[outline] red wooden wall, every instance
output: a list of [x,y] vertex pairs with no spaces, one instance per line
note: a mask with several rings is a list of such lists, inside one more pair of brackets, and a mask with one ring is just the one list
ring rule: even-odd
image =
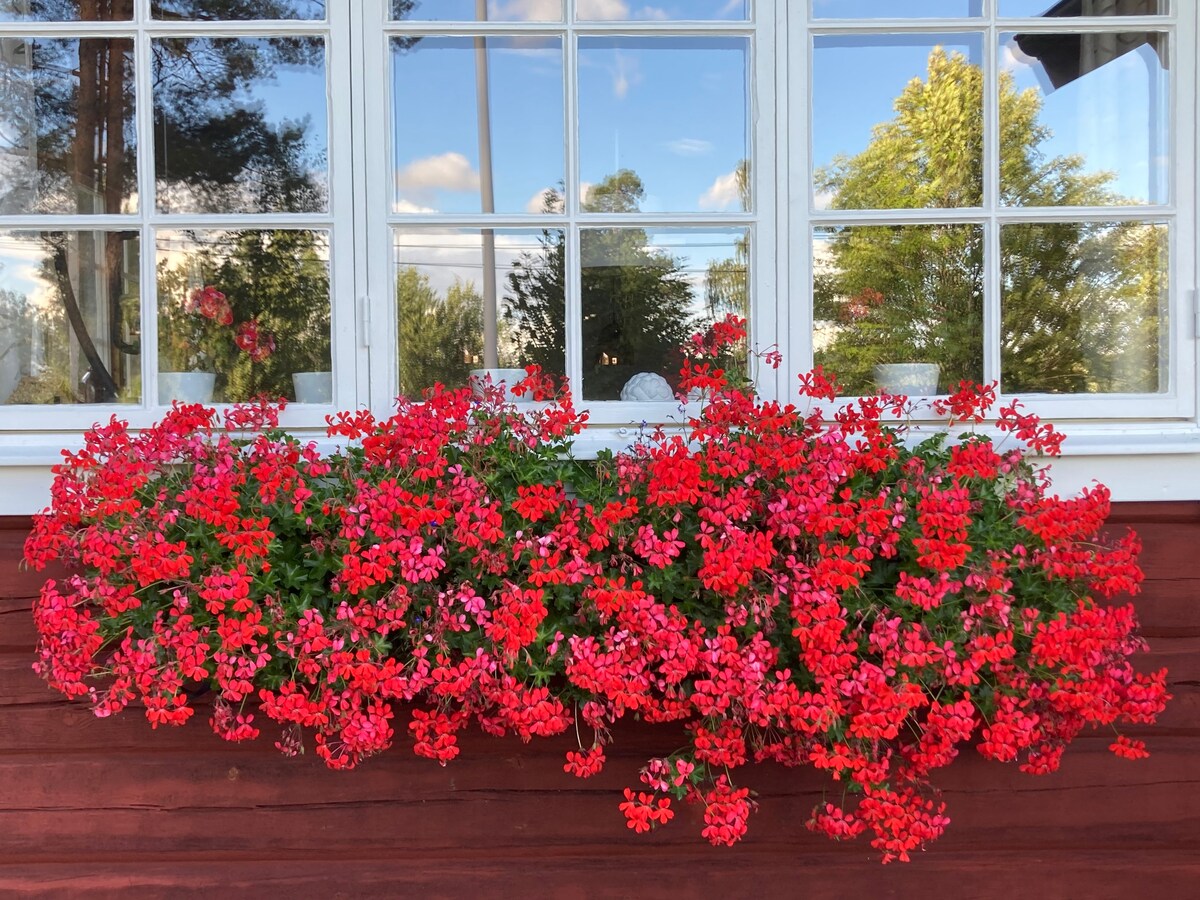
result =
[[1142,730],[1153,755],[1140,763],[1117,759],[1105,750],[1111,737],[1094,733],[1076,741],[1057,774],[1037,779],[967,753],[944,776],[951,829],[910,865],[878,865],[865,842],[836,845],[802,827],[825,782],[811,770],[790,771],[764,766],[742,771],[739,781],[759,791],[761,805],[741,846],[714,849],[700,839],[697,813],[685,809],[668,827],[646,837],[627,832],[616,803],[653,750],[649,730],[632,727],[617,733],[604,774],[583,782],[561,771],[567,740],[522,743],[468,735],[460,758],[444,768],[412,754],[403,741],[352,773],[330,773],[313,756],[285,759],[265,740],[242,746],[219,741],[199,715],[186,728],[153,730],[133,711],[104,721],[53,693],[30,671],[34,634],[29,608],[43,578],[17,565],[28,519],[0,517],[0,895],[116,897],[372,897],[905,897],[1166,898],[1200,896],[1200,502],[1121,505],[1115,518],[1143,534],[1148,580],[1138,606],[1151,650],[1144,667],[1169,666],[1173,700],[1157,727]]

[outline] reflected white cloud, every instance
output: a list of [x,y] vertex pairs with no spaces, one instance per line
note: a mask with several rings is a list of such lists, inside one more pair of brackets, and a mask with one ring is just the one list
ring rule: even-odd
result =
[[837,196],[836,191],[816,191],[814,195],[814,208],[818,210],[825,210],[831,208],[832,202]]
[[449,152],[423,158],[410,162],[396,173],[396,185],[399,190],[411,192],[413,200],[399,200],[398,205],[406,202],[419,204],[432,199],[435,192],[440,190],[458,192],[478,191],[480,187],[480,176],[463,154],[456,152]]
[[554,188],[548,186],[541,189],[528,199],[524,208],[525,212],[532,214],[552,213],[561,214],[564,208],[561,194]]
[[740,206],[741,191],[739,186],[737,169],[729,173],[717,177],[712,184],[701,196],[698,201],[699,209],[707,211],[724,211]]
[[615,65],[612,70],[613,78],[613,93],[619,99],[625,99],[631,86],[641,82],[641,76],[637,61],[617,51],[614,55]]
[[[670,12],[658,6],[644,5],[634,8],[625,0],[577,0],[578,19],[590,21],[627,21],[631,20],[654,21],[666,21],[673,18]],[[730,0],[735,7],[740,7],[743,0]]]
[[713,145],[712,141],[692,138],[681,138],[667,143],[667,149],[678,156],[695,156],[706,155],[712,151]]
[[562,10],[561,5],[561,0],[510,0],[502,1],[495,4],[495,9],[490,13],[492,18],[500,20],[517,21],[561,21]]
[[623,0],[577,0],[577,14],[580,19],[595,21],[608,21],[629,19],[629,4]]
[[[470,285],[474,291],[481,289],[483,278],[482,253],[482,239],[479,231],[466,230],[460,231],[438,229],[415,231],[395,231],[393,244],[394,260],[397,270],[415,266],[427,278],[432,289],[443,295],[456,284]],[[506,276],[513,268],[516,261],[523,253],[540,251],[541,246],[537,239],[539,235],[515,231],[497,230],[494,235],[497,281],[504,286]]]
[[393,212],[400,214],[427,214],[439,212],[436,208],[421,205],[402,199],[397,199],[393,205]]

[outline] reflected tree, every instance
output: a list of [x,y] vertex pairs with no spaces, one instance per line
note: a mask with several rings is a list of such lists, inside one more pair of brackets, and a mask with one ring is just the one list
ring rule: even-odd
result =
[[[1162,234],[1154,226],[1099,227],[1085,223],[1056,223],[1006,227],[1002,234],[1002,371],[1005,391],[1093,392],[1158,390]],[[833,336],[816,357],[852,391],[871,390],[874,363],[918,361],[939,363],[943,387],[982,374],[984,249],[982,228],[957,225],[915,225],[894,227],[851,227],[835,231],[826,247],[817,249],[814,283],[815,317]],[[962,56],[938,49],[929,57],[927,78],[910,81],[895,102],[896,117],[875,127],[869,147],[856,156],[839,158],[817,175],[817,190],[828,194],[832,209],[952,208],[982,203],[982,71]],[[1017,91],[1010,74],[1001,72],[999,85],[1002,201],[1011,206],[1095,206],[1120,204],[1109,173],[1087,174],[1079,156],[1050,156],[1044,148],[1051,130],[1039,120],[1042,104],[1036,90]]]
[[[584,371],[583,394],[586,399],[617,399],[625,382],[636,372],[649,371],[671,378],[677,374],[678,352],[694,328],[694,291],[678,258],[651,246],[648,233],[640,227],[584,229],[581,233],[581,322]],[[522,254],[509,274],[505,316],[522,356],[550,371],[565,371],[565,249],[563,232],[543,231],[541,252]],[[645,192],[640,178],[631,170],[621,170],[589,189],[582,207],[588,212],[636,213]],[[544,200],[551,209],[562,203],[562,195],[550,190]]]
[[396,282],[401,395],[416,397],[425,389],[439,383],[448,386],[466,385],[471,369],[480,367],[483,350],[483,301],[473,283],[456,280],[442,296],[416,267],[407,266],[400,269]]

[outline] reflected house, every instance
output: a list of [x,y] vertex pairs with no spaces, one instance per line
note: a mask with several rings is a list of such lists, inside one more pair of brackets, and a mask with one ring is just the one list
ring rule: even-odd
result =
[[[1016,35],[1015,40],[1022,52],[1040,62],[1049,90],[1059,88],[1145,44],[1149,44],[1158,54],[1163,66],[1167,66],[1166,44],[1157,33],[1109,33],[1094,34],[1083,33],[1047,34],[1032,33]],[[1082,16],[1150,16],[1158,12],[1159,0],[1060,0],[1040,15],[1046,18],[1070,18]]]

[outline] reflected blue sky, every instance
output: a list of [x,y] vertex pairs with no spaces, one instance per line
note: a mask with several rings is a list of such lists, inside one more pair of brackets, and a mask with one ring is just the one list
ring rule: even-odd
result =
[[[748,42],[743,38],[581,38],[579,50],[579,96],[580,178],[585,188],[624,168],[635,170],[645,185],[644,211],[728,210],[741,208],[733,172],[748,153],[747,96]],[[475,56],[471,38],[423,38],[410,48],[392,45],[393,116],[397,212],[473,213],[481,210]],[[545,190],[559,188],[564,181],[563,78],[560,39],[488,39],[495,210],[502,213],[541,212]]]
[[[583,21],[745,20],[749,13],[750,0],[570,0],[577,19]],[[411,21],[476,21],[476,0],[416,0],[410,4],[407,0],[393,3],[393,17]],[[563,0],[487,0],[486,16],[489,21],[563,21]]]
[[982,0],[884,0],[812,0],[812,13],[815,18],[843,18],[954,17],[982,16]]

